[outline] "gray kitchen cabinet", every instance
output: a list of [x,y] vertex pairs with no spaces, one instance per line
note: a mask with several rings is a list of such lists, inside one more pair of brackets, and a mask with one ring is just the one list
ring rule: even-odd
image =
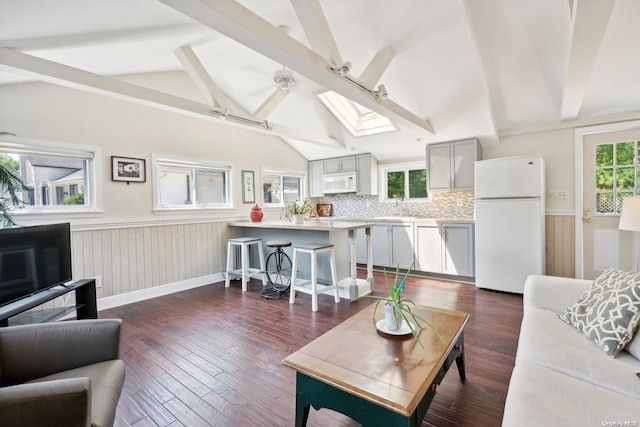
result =
[[445,274],[474,277],[474,236],[472,224],[447,224],[442,227],[444,231],[444,253],[442,271]]
[[455,223],[448,224],[416,224],[416,269],[422,271],[469,277],[474,277],[474,239],[473,224]]
[[324,160],[324,173],[328,174],[333,173],[347,172],[356,171],[357,163],[356,156],[348,156],[344,157],[334,158]]
[[[399,265],[402,268],[410,268],[414,261],[414,227],[413,223],[377,223],[372,227],[373,251],[373,264],[377,266],[394,268]],[[360,245],[357,240],[355,245],[363,250],[358,250],[357,257],[364,262],[366,258],[365,250],[366,236],[362,233]]]
[[362,195],[378,195],[378,164],[377,160],[371,153],[365,154],[357,155],[357,194]]
[[309,197],[320,197],[324,196],[323,189],[324,160],[318,160],[309,162],[308,172],[309,174]]
[[473,190],[474,186],[474,162],[481,159],[481,147],[477,139],[457,141],[433,144],[428,145],[426,149],[427,167],[428,178],[427,183],[428,191],[454,191]]

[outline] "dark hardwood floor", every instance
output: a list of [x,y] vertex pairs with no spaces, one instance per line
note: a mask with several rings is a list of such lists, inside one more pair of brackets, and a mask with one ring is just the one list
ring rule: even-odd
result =
[[[373,302],[366,299],[335,304],[329,295],[319,296],[319,311],[312,314],[310,296],[298,293],[295,305],[290,306],[287,300],[267,300],[260,297],[261,282],[252,280],[246,293],[241,293],[239,280],[226,289],[223,282],[99,312],[101,318],[123,318],[121,356],[127,365],[127,375],[116,417],[116,426],[293,426],[295,411],[295,371],[281,364],[283,358]],[[418,303],[468,312],[471,316],[465,330],[466,382],[461,382],[454,368],[446,376],[421,426],[500,426],[508,384],[513,367],[522,313],[522,296],[478,289],[474,286],[411,276],[404,294]],[[325,409],[317,411],[312,408],[307,425],[311,427],[354,426],[359,425],[341,414]],[[376,273],[376,294],[386,290],[382,273]]]

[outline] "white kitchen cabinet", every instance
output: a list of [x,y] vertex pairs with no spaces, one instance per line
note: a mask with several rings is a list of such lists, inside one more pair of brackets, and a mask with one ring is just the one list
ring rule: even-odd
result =
[[318,160],[309,162],[308,172],[309,174],[309,197],[324,197],[323,188],[323,182],[324,164],[323,160]]
[[474,162],[481,158],[481,148],[478,139],[465,140],[433,144],[428,145],[426,149],[427,167],[428,178],[427,183],[428,191],[452,191],[473,190],[474,186]]
[[357,194],[362,195],[378,195],[378,163],[376,158],[371,154],[362,154],[357,156]]
[[386,267],[390,265],[390,255],[391,257],[390,244],[391,240],[388,223],[377,223],[372,227],[371,231],[373,250],[372,260],[374,265]]
[[324,174],[334,173],[347,172],[356,171],[357,163],[356,156],[348,156],[344,157],[334,158],[324,160]]
[[442,231],[440,225],[434,224],[416,224],[416,270],[430,272],[442,272],[442,263],[443,243],[441,235]]
[[455,223],[448,224],[416,224],[416,270],[430,272],[469,277],[474,277],[474,243],[473,224]]

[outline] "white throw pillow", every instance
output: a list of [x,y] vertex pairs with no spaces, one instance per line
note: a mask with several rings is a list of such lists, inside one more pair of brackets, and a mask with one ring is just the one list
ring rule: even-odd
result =
[[565,322],[575,327],[592,340],[609,355],[615,356],[631,341],[640,321],[640,273],[610,269],[600,275],[578,301],[558,316]]

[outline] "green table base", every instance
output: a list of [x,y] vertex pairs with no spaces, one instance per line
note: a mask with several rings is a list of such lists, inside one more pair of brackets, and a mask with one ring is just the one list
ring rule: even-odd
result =
[[346,415],[366,427],[384,426],[389,427],[415,427],[420,426],[436,393],[434,385],[439,385],[451,365],[456,362],[461,380],[465,380],[463,333],[462,333],[425,394],[412,414],[408,417],[351,394],[319,380],[298,372],[296,378],[296,427],[305,427],[311,406],[318,410],[322,408],[331,409]]

